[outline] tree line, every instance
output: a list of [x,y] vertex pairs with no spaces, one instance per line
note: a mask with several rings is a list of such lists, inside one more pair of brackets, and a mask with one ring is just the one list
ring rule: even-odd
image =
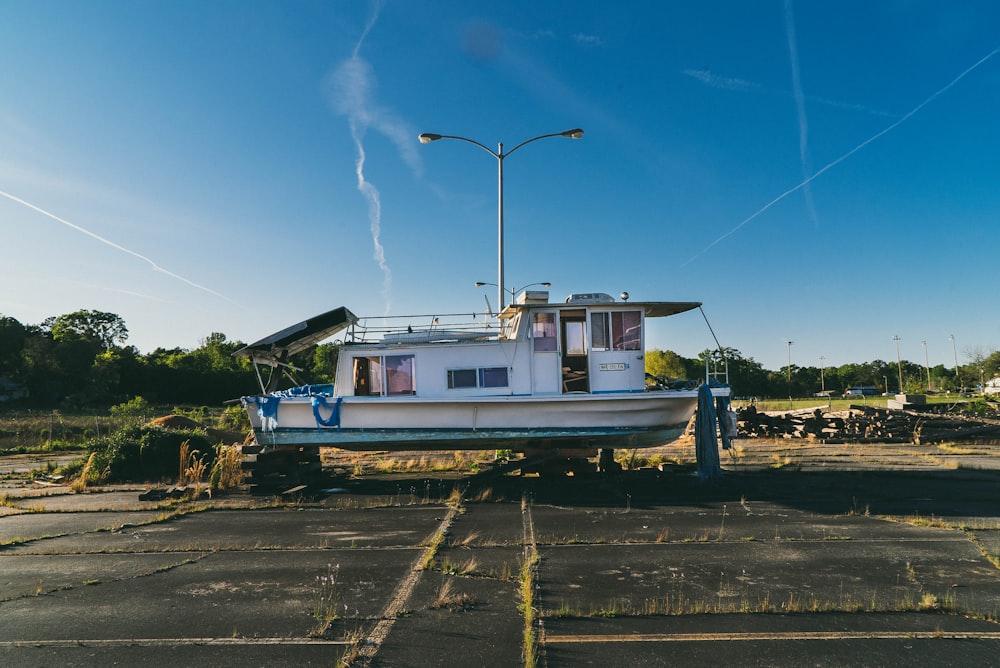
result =
[[[251,363],[232,355],[246,344],[212,332],[194,350],[159,348],[145,355],[126,343],[129,331],[121,316],[103,311],[82,310],[49,318],[38,325],[26,325],[0,314],[0,396],[25,407],[69,409],[115,405],[139,396],[154,404],[215,406],[258,390],[258,379]],[[696,359],[685,358],[671,351],[651,350],[646,354],[646,371],[654,376],[691,379],[704,377],[706,370],[722,381],[728,368],[728,379],[738,396],[779,397],[812,395],[822,390],[841,392],[850,387],[865,386],[896,393],[901,371],[904,392],[917,393],[930,389],[955,392],[1000,375],[1000,352],[973,353],[969,363],[956,369],[939,365],[931,368],[905,361],[899,364],[879,360],[836,367],[786,367],[772,372],[734,348],[702,351]],[[338,346],[327,342],[293,358],[291,364],[300,369],[303,382],[333,383]]]
[[646,371],[657,376],[679,378],[705,377],[706,371],[722,381],[728,368],[728,378],[736,396],[777,397],[796,397],[811,396],[824,391],[839,394],[852,387],[873,387],[879,392],[919,394],[930,391],[959,393],[974,391],[984,382],[1000,375],[1000,352],[973,351],[965,355],[971,359],[968,364],[950,368],[940,365],[931,367],[906,361],[892,362],[877,360],[865,363],[851,363],[838,366],[818,367],[790,365],[777,370],[768,370],[750,357],[745,357],[735,348],[702,351],[696,360],[686,359],[670,351],[651,350],[646,353]]
[[[13,318],[0,315],[0,396],[5,396],[10,403],[25,407],[72,409],[115,405],[139,396],[154,404],[218,406],[229,400],[258,391],[258,380],[252,364],[232,355],[246,343],[228,340],[224,333],[211,333],[194,350],[158,348],[144,356],[134,346],[126,345],[129,330],[121,316],[103,311],[81,310],[47,319],[39,325],[26,325]],[[298,355],[291,362],[312,382],[332,382],[334,345],[321,343],[308,354]]]

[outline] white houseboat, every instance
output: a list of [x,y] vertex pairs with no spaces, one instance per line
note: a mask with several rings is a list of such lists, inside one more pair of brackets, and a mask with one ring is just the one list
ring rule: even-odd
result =
[[[699,302],[630,302],[625,292],[619,301],[603,293],[574,294],[561,303],[550,303],[548,291],[524,291],[495,317],[485,315],[360,318],[342,306],[244,347],[235,354],[255,363],[262,393],[242,398],[260,447],[329,446],[351,450],[508,449],[519,453],[552,450],[597,454],[599,450],[656,446],[675,440],[687,426],[698,402],[698,384],[709,382],[713,397],[729,397],[729,387],[710,376],[691,382],[647,379],[644,357],[647,319],[674,315],[700,308]],[[278,379],[293,354],[339,334],[341,341],[334,384],[302,386],[280,391],[261,375],[261,367],[270,367],[271,378]]]

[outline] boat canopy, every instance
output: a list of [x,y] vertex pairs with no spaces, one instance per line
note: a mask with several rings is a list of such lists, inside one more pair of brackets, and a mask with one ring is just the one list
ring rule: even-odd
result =
[[603,310],[609,307],[619,310],[630,309],[642,309],[646,318],[671,316],[689,311],[703,306],[701,302],[637,302],[614,301],[610,302],[550,303],[516,304],[508,305],[500,315],[502,319],[513,317],[516,312],[523,310],[542,310],[556,308],[562,309],[581,308],[585,307],[594,310]]
[[273,366],[284,362],[289,356],[305,350],[311,346],[329,338],[357,322],[359,318],[344,306],[332,310],[305,320],[242,348],[232,354],[259,363],[268,364]]

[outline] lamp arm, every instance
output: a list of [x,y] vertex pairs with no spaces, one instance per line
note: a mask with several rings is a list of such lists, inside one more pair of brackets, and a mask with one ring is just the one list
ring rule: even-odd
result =
[[502,157],[507,157],[515,151],[524,146],[535,141],[546,138],[559,136],[563,136],[564,132],[560,132],[556,133],[551,133],[535,137],[522,142],[502,155]]
[[493,150],[477,141],[465,137],[446,135],[440,135],[440,138],[445,139],[453,139],[463,141],[474,145],[491,154],[494,158],[501,159],[502,156]]

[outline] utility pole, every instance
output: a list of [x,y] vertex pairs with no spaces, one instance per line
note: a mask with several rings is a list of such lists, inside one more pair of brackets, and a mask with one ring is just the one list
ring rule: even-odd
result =
[[790,410],[792,407],[792,401],[791,378],[791,368],[790,353],[791,347],[794,343],[794,341],[786,341],[788,354],[787,377],[788,389],[790,406]]
[[958,361],[957,356],[957,349],[955,339],[955,337],[952,333],[949,337],[952,343],[953,347],[954,363],[956,381],[959,391],[961,388],[961,383],[959,373]]
[[903,384],[901,366],[901,361],[899,349],[899,344],[900,338],[898,335],[894,335],[893,339],[896,345],[897,359],[898,375],[899,389],[899,393],[902,394],[903,392]]
[[929,391],[931,388],[931,379],[929,369],[929,360],[928,355],[927,344],[926,340],[921,342],[924,349],[925,355],[925,366],[927,377],[927,390]]

